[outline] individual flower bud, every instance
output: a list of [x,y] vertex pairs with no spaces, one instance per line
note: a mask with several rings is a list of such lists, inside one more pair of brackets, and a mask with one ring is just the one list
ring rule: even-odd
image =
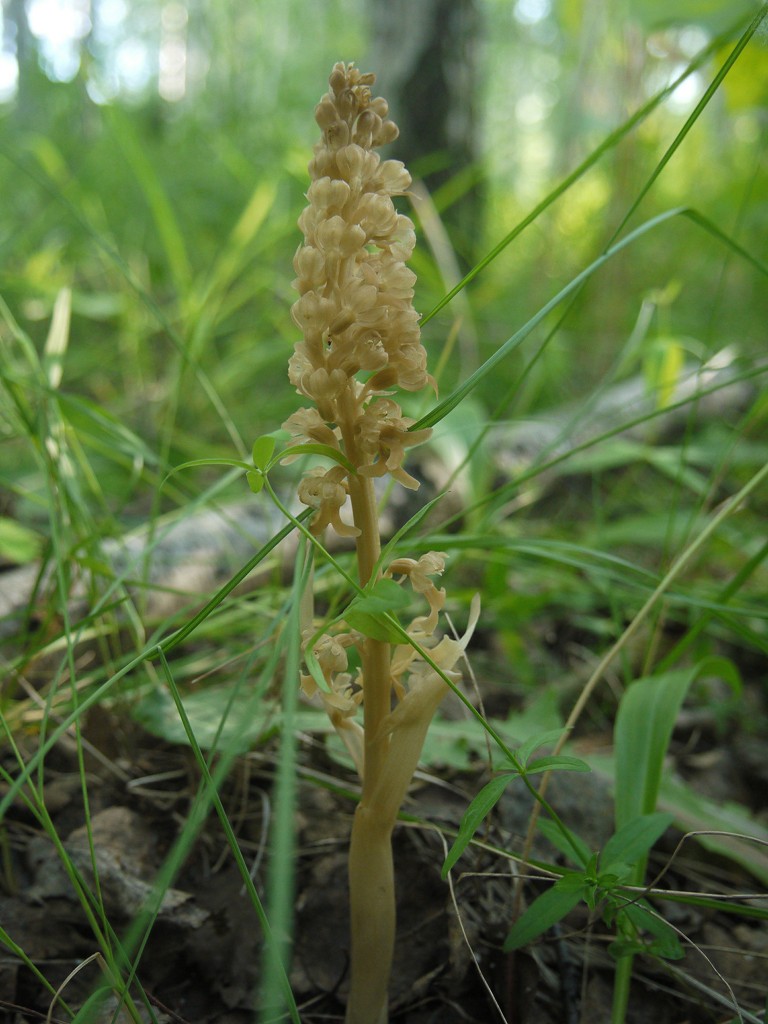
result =
[[373,178],[380,163],[380,159],[377,154],[370,152],[355,144],[351,144],[343,148],[336,153],[336,160],[339,171],[343,179],[348,182],[353,192],[363,190]]
[[312,182],[307,193],[307,198],[313,210],[314,215],[330,216],[340,212],[349,198],[351,193],[349,185],[341,180],[333,180],[327,175]]
[[372,141],[374,146],[380,147],[389,144],[397,139],[399,135],[399,130],[396,124],[391,121],[383,121]]
[[328,145],[331,150],[337,150],[347,145],[350,138],[350,130],[348,124],[344,121],[339,120],[332,123],[325,129],[324,136]]
[[389,196],[375,193],[367,193],[362,195],[351,211],[350,215],[359,225],[365,233],[366,241],[373,241],[378,244],[379,240],[385,240],[398,227],[398,218],[392,201]]
[[359,273],[380,290],[380,301],[384,304],[398,306],[398,315],[405,312],[413,316],[415,323],[419,319],[412,307],[412,302],[416,275],[404,264],[394,259],[388,251],[381,249],[378,253],[372,254],[359,268]]
[[382,123],[380,118],[371,110],[367,109],[362,112],[357,118],[352,129],[352,141],[366,149],[370,148],[372,140],[375,134],[381,130]]
[[342,371],[336,368],[329,373],[325,366],[312,371],[307,379],[303,379],[302,383],[307,393],[315,402],[322,417],[328,422],[333,422],[336,418],[336,411],[333,403],[341,394],[348,383],[348,376]]
[[398,385],[404,390],[412,392],[421,390],[429,384],[437,394],[437,385],[433,377],[426,370],[427,357],[425,349],[420,345],[406,345],[400,347],[397,352],[390,357],[390,364],[396,375]]
[[443,574],[446,556],[445,552],[428,552],[416,561],[409,558],[401,558],[392,562],[387,571],[387,576],[404,575],[408,577],[415,592],[425,596],[431,610],[428,616],[417,618],[412,624],[414,629],[426,635],[431,635],[437,626],[439,612],[444,606],[446,597],[445,590],[436,588],[430,576]]
[[327,682],[331,683],[332,677],[338,673],[346,670],[348,663],[348,658],[340,637],[331,636],[327,634],[323,634],[313,647],[313,653]]
[[316,245],[327,254],[348,258],[357,253],[365,242],[366,236],[365,229],[356,224],[349,224],[342,216],[336,215],[319,224],[315,234]]
[[304,331],[304,341],[295,346],[296,351],[301,350],[313,368],[324,365],[325,347],[324,339],[325,335],[322,329],[307,327]]
[[304,386],[304,379],[308,380],[310,374],[314,368],[314,366],[308,354],[306,343],[297,343],[294,349],[294,353],[289,360],[289,379],[298,392],[310,398]]
[[363,320],[365,312],[376,306],[378,297],[378,292],[375,286],[368,284],[362,279],[353,280],[343,289],[342,300],[342,307],[337,317],[331,324],[331,334],[339,334],[354,322]]
[[301,213],[298,220],[298,225],[305,237],[306,242],[314,246],[316,228],[322,219],[322,215],[320,211],[310,204]]
[[412,178],[401,161],[391,159],[382,162],[379,167],[376,180],[377,184],[391,195],[398,195],[405,194],[412,183]]
[[366,394],[387,394],[391,388],[399,383],[399,379],[397,369],[391,366],[387,366],[375,374],[366,382],[365,388]]
[[296,442],[316,442],[338,448],[338,443],[335,433],[322,418],[316,408],[304,408],[296,411],[283,423],[282,428],[288,431]]
[[321,695],[326,711],[334,725],[339,729],[340,723],[339,718],[347,718],[355,715],[362,700],[362,691],[355,691],[351,683],[352,678],[347,672],[334,678],[332,682],[332,692],[328,694],[323,692]]
[[347,748],[360,778],[364,775],[364,733],[361,725],[353,719],[362,700],[362,689],[353,690],[348,674],[341,674],[334,682],[334,692],[330,695],[321,691],[320,696],[329,719]]
[[332,123],[338,120],[338,111],[327,93],[315,108],[315,119],[319,127],[324,131]]
[[311,180],[319,179],[335,173],[335,165],[334,154],[328,150],[324,142],[315,146],[313,159],[308,163],[308,172]]
[[389,237],[378,243],[389,251],[395,259],[404,261],[410,258],[414,249],[416,240],[414,227],[412,221],[406,216],[398,214],[396,227]]
[[387,360],[387,353],[377,332],[371,331],[358,336],[351,336],[347,335],[334,341],[331,352],[328,358],[328,368],[340,368],[349,378],[361,371],[374,371],[386,366]]
[[294,284],[297,291],[302,295],[311,290],[322,288],[326,281],[325,270],[325,261],[321,252],[312,246],[303,246],[297,252],[294,258],[294,268],[298,276]]
[[334,466],[328,472],[318,467],[310,471],[301,482],[298,489],[299,501],[317,511],[310,524],[311,531],[316,534],[320,533],[330,524],[339,535],[351,537],[358,536],[360,532],[356,527],[345,524],[341,519],[339,514],[347,499],[345,480],[346,471],[341,466]]
[[391,329],[397,341],[397,345],[420,344],[419,316],[409,303],[404,304],[393,310],[391,317]]
[[329,80],[329,86],[335,97],[338,96],[342,89],[346,88],[347,76],[347,70],[346,65],[342,62],[337,62],[333,68]]
[[291,312],[297,325],[304,330],[316,330],[321,332],[327,329],[329,324],[336,314],[336,306],[331,300],[321,297],[315,290],[310,290],[301,296],[297,302],[292,305]]
[[346,121],[352,120],[357,113],[358,107],[358,100],[354,90],[350,88],[344,88],[336,97],[336,106],[339,113]]
[[400,408],[395,401],[385,398],[380,398],[370,404],[354,425],[361,449],[371,457],[371,462],[359,468],[359,474],[371,477],[384,476],[388,471],[398,482],[411,489],[418,489],[419,483],[415,478],[406,473],[402,466],[406,448],[421,443],[430,436],[430,430],[408,431],[411,420],[402,417]]

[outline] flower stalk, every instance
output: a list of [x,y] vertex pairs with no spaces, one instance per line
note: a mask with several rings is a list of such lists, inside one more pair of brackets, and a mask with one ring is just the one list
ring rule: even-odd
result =
[[[457,665],[472,629],[460,640],[434,636],[446,593],[432,582],[444,570],[445,555],[431,551],[419,559],[399,558],[382,568],[380,531],[374,480],[387,475],[407,488],[419,487],[403,466],[407,449],[428,439],[430,430],[415,430],[393,397],[396,389],[412,393],[432,385],[413,301],[415,274],[405,266],[416,242],[413,223],[394,208],[393,197],[406,194],[412,179],[400,161],[382,160],[374,150],[398,137],[385,100],[370,94],[375,75],[362,73],[351,64],[336,63],[314,116],[322,132],[309,167],[308,205],[298,221],[305,238],[294,259],[298,296],[291,313],[303,336],[289,362],[289,379],[299,393],[313,404],[294,413],[284,425],[298,442],[321,443],[340,454],[330,469],[313,468],[299,484],[299,500],[315,510],[309,529],[318,536],[328,528],[355,541],[360,586],[369,594],[407,582],[426,602],[429,610],[409,623],[407,634],[441,671],[424,662],[413,645],[381,625],[366,629],[348,608],[349,621],[336,622],[331,632],[319,634],[310,622],[304,635],[316,669],[300,677],[306,696],[318,696],[353,758],[362,782],[361,798],[355,814],[350,845],[351,975],[346,1024],[387,1024],[387,985],[395,946],[395,896],[391,838],[397,815],[415,770],[431,718],[448,689],[445,679],[458,680]],[[360,669],[349,673],[347,650],[358,650]]]

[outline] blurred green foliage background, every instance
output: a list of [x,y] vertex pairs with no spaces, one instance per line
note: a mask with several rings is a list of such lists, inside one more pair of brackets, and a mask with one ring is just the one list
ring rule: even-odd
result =
[[[192,457],[245,454],[258,432],[274,429],[297,404],[284,369],[297,333],[290,318],[292,268],[308,160],[317,131],[311,115],[335,59],[352,60],[378,73],[381,92],[387,96],[387,66],[378,67],[375,25],[398,16],[398,5],[329,0],[315,5],[302,0],[25,0],[5,0],[0,80],[0,294],[7,310],[0,331],[11,338],[14,319],[42,350],[57,293],[72,288],[72,317],[61,385],[63,393],[93,402],[142,440],[120,445],[90,432],[101,491],[113,512],[147,505],[139,483],[153,459],[156,472]],[[458,299],[425,325],[425,342],[435,367],[460,317],[459,339],[441,372],[441,394],[464,378],[604,248],[756,6],[746,0],[666,4],[653,0],[475,0],[473,166],[439,188],[433,198],[451,233],[451,210],[470,186],[482,192],[470,229],[449,234],[456,259],[466,268],[490,250],[576,165],[722,33],[721,45],[661,104],[494,260]],[[638,371],[653,344],[670,345],[699,362],[728,345],[745,358],[764,352],[768,291],[757,273],[693,225],[679,218],[623,252],[581,291],[535,366],[524,347],[481,387],[479,411],[519,417],[588,395],[645,316],[643,343],[624,372]],[[767,112],[768,64],[765,31],[754,38],[631,221],[633,225],[675,205],[693,205],[758,258],[764,258],[768,224]],[[413,264],[419,275],[417,307],[427,313],[452,283],[450,265],[423,240]],[[6,424],[0,455],[7,507],[24,495],[25,451]]]

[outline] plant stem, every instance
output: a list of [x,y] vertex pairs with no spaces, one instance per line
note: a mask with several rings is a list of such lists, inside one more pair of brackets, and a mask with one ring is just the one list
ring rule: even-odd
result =
[[619,959],[616,965],[614,977],[612,1005],[611,1010],[611,1024],[625,1024],[627,1010],[628,1008],[634,960],[634,956],[629,955]]
[[[390,815],[382,816],[375,797],[390,740],[382,730],[382,723],[390,711],[390,644],[368,637],[361,652],[363,665],[364,769],[362,797],[355,814],[350,845],[349,872],[351,936],[351,986],[346,1018],[347,1024],[387,1024],[387,988],[394,948],[395,932],[395,895],[391,838],[394,820]],[[372,480],[358,475],[349,479],[349,486],[354,522],[361,532],[356,542],[360,583],[363,587],[371,580],[380,554],[380,538],[375,493]]]
[[388,1018],[387,1005],[387,989],[394,949],[395,927],[395,900],[393,858],[391,845],[392,821],[382,822],[374,806],[367,807],[362,800],[355,813],[350,844],[349,873],[351,935],[351,984],[346,1015],[346,1024],[386,1024]]

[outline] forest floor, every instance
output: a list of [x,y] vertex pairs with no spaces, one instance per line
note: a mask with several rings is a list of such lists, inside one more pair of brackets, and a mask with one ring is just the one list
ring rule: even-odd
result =
[[[501,949],[510,921],[515,863],[492,849],[521,851],[531,800],[521,785],[510,785],[481,836],[485,845],[470,848],[453,871],[450,885],[439,877],[447,846],[440,829],[454,832],[469,801],[488,778],[485,766],[475,768],[418,774],[394,841],[398,897],[398,937],[390,996],[391,1020],[411,1024],[507,1021],[522,1024],[598,1024],[611,1021],[612,963],[608,950],[611,930],[582,906],[523,953],[506,956]],[[261,959],[260,927],[216,816],[211,813],[162,905],[138,966],[138,976],[160,1023],[237,1024],[253,1021]],[[151,891],[152,882],[188,814],[200,780],[190,749],[154,737],[129,718],[95,707],[82,722],[88,805],[104,910],[111,926],[122,935]],[[307,738],[300,757],[296,826],[295,938],[291,982],[303,1022],[341,1020],[348,977],[346,847],[354,805],[354,778],[341,779],[322,741]],[[768,930],[763,922],[667,901],[659,908],[686,939],[686,958],[668,965],[650,957],[637,957],[628,1024],[693,1024],[737,1020],[730,996],[753,1015],[764,1011],[768,976]],[[55,987],[99,947],[56,849],[22,801],[16,802],[2,827],[3,855],[0,925]],[[764,821],[768,807],[767,744],[734,731],[726,736],[709,731],[702,717],[675,733],[674,764],[694,788],[713,798],[743,801]],[[259,891],[264,891],[274,754],[267,748],[239,758],[220,793]],[[83,790],[75,743],[66,735],[47,759],[44,780],[45,806],[73,862],[86,879],[93,876],[84,812]],[[608,778],[595,773],[554,775],[548,797],[595,850],[611,835],[613,810]],[[49,1010],[52,996],[8,948],[0,955],[0,1022],[69,1021],[61,1003]],[[761,892],[761,884],[731,861],[708,854],[691,841],[662,881],[669,888],[726,893]],[[93,962],[68,981],[62,996],[70,1010],[83,1004],[99,974]],[[671,828],[656,850],[651,869],[663,867],[681,836]],[[21,757],[31,757],[38,738],[33,732],[17,738]],[[589,736],[580,741],[586,758],[611,737]],[[7,748],[1,758],[10,775],[18,763]],[[98,1022],[114,1020],[114,1006],[105,1008]],[[534,880],[525,887],[528,900],[541,888]],[[536,851],[552,861],[551,846]]]

